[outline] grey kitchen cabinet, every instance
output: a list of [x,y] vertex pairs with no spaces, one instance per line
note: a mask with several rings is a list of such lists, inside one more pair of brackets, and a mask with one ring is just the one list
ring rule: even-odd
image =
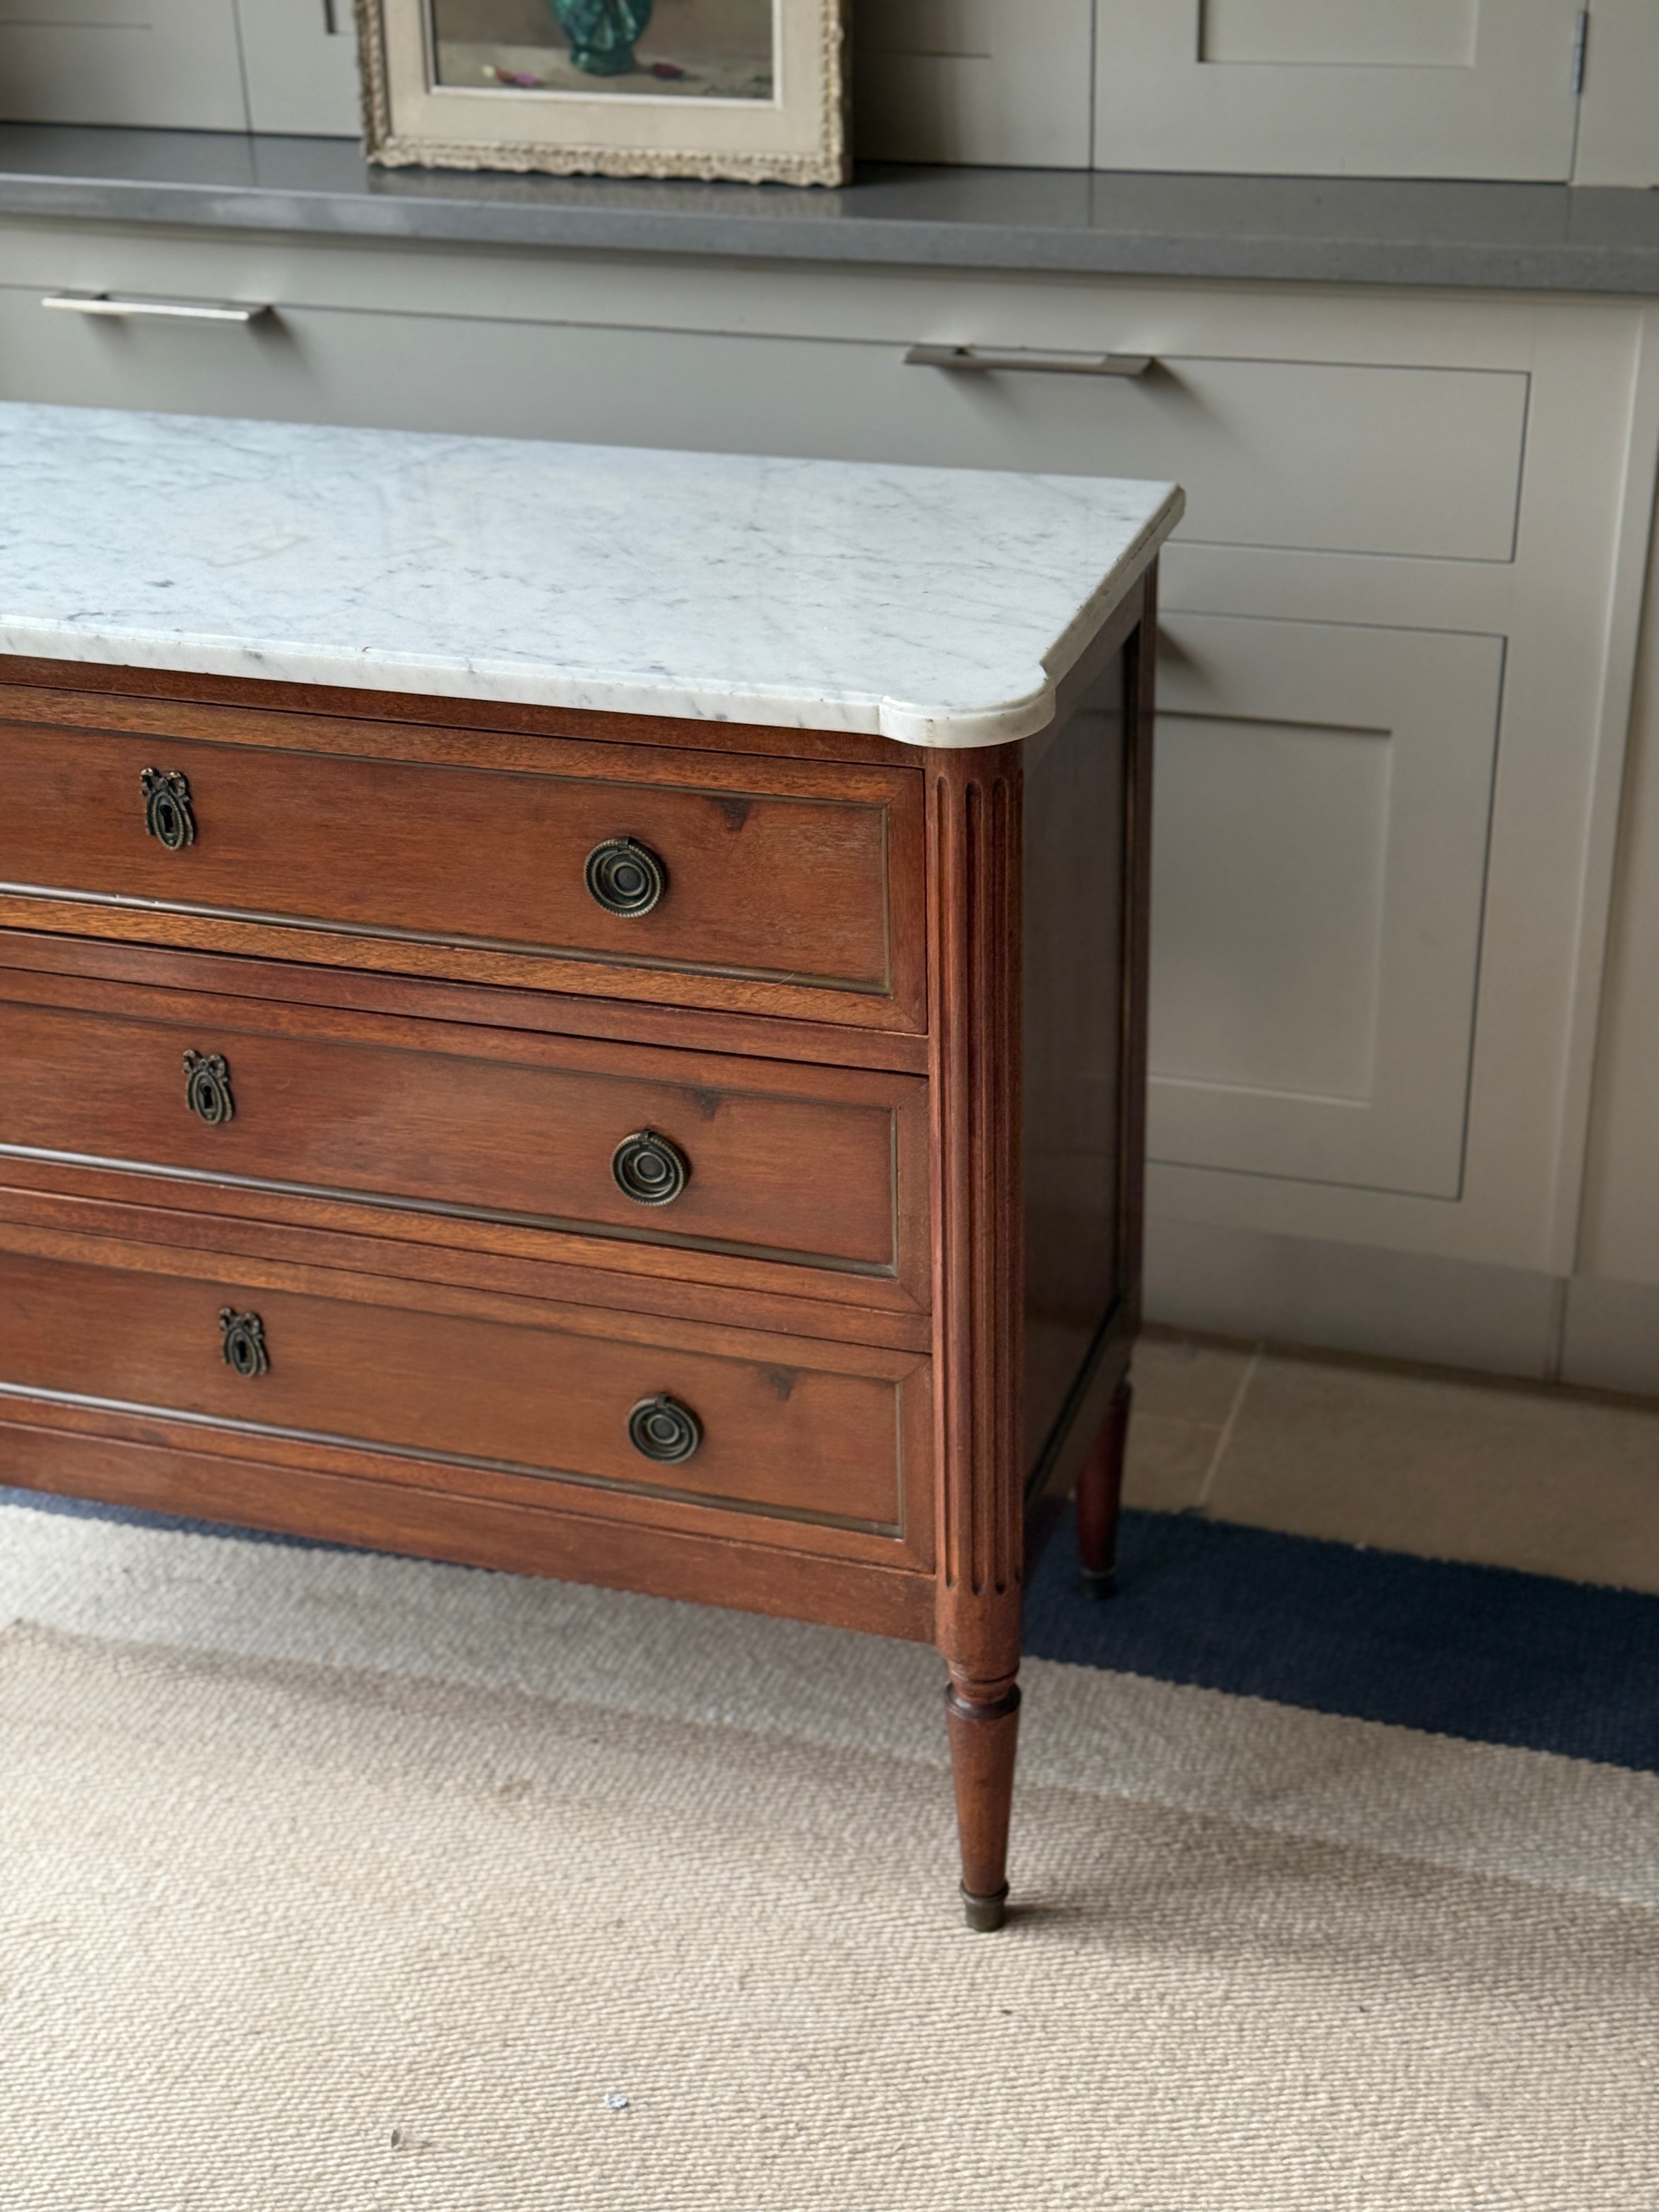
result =
[[220,131],[356,136],[359,128],[356,34],[351,0],[82,0],[73,9],[9,9],[0,17],[0,120]]

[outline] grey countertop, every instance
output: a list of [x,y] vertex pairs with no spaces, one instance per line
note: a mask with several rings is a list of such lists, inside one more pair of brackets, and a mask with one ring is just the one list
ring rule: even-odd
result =
[[0,215],[516,247],[579,248],[785,261],[835,261],[1121,276],[1247,279],[1625,294],[1659,294],[1659,191],[1519,184],[1272,178],[866,165],[843,190],[560,179],[369,168],[351,140],[0,125]]

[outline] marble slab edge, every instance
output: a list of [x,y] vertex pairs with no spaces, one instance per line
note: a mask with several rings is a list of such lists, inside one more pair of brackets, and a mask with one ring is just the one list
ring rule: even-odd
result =
[[22,659],[561,709],[879,736],[915,748],[945,750],[989,747],[1038,735],[1054,720],[1057,688],[1144,575],[1185,510],[1184,493],[1173,487],[1166,500],[1018,690],[995,701],[902,700],[854,691],[833,697],[806,698],[782,689],[753,685],[733,689],[537,668],[520,659],[507,661],[362,649],[352,652],[295,642],[109,628],[93,631],[78,623],[0,617],[0,655]]

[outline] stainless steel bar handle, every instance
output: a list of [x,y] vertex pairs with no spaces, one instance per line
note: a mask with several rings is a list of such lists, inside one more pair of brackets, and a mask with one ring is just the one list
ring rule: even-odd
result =
[[151,319],[246,325],[270,313],[269,304],[215,301],[140,297],[106,293],[91,294],[64,292],[43,295],[40,304],[46,308],[87,315],[130,319]]
[[918,343],[910,347],[904,356],[905,365],[921,365],[961,372],[1007,372],[1136,378],[1143,375],[1153,366],[1153,356],[1130,354],[1097,355],[1024,349],[1001,349]]

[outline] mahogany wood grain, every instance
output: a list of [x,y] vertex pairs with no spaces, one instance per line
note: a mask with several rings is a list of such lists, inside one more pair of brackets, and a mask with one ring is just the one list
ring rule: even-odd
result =
[[235,700],[219,705],[150,701],[0,684],[0,726],[130,737],[152,749],[172,740],[351,761],[372,761],[659,787],[697,795],[819,799],[836,805],[919,805],[915,747],[885,744],[867,763],[816,755],[806,732],[774,734],[804,740],[764,750],[732,749],[691,722],[657,722],[652,742],[620,745],[603,733],[605,717],[568,713],[558,730],[525,732],[502,726],[471,726],[444,712],[448,702],[412,699],[404,703],[416,711],[392,718],[270,711],[267,684],[253,679],[237,685]]
[[[737,1279],[760,1289],[784,1261],[815,1277],[836,1270],[860,1279],[854,1295],[926,1308],[927,1281],[926,1085],[915,1079],[768,1063],[166,991],[0,967],[0,1059],[10,1070],[0,1096],[0,1149],[145,1165],[216,1183],[220,1205],[231,1210],[276,1192],[364,1199],[398,1216],[415,1208],[519,1226],[532,1252],[550,1229],[586,1231],[558,1240],[564,1255],[601,1259],[622,1241],[651,1269],[702,1279],[720,1260],[748,1259]],[[623,1194],[611,1170],[617,1145],[646,1128],[668,1138],[690,1163],[689,1185],[669,1206],[644,1206]],[[222,1060],[234,1109],[229,1121],[208,1127],[187,1107],[185,1054]]]
[[969,1697],[953,1679],[946,1692],[947,1733],[951,1747],[963,1871],[961,1887],[967,1923],[977,1932],[994,1932],[1004,1924],[1008,1887],[1006,1868],[1021,1693],[1017,1683],[1008,1682],[1000,1698]]
[[1133,1398],[1132,1387],[1126,1378],[1116,1388],[1105,1420],[1079,1469],[1076,1485],[1078,1540],[1084,1580],[1094,1595],[1109,1595],[1115,1578],[1117,1541]]
[[1141,619],[1124,647],[1126,718],[1130,727],[1126,763],[1125,849],[1126,853],[1121,1009],[1119,1037],[1121,1145],[1119,1268],[1130,1330],[1139,1328],[1141,1315],[1148,1084],[1152,859],[1158,572],[1155,562],[1142,580],[1139,592]]
[[526,1297],[576,1309],[586,1307],[733,1328],[758,1328],[787,1337],[927,1353],[932,1326],[924,1314],[793,1296],[795,1285],[842,1280],[804,1271],[770,1270],[764,1291],[649,1272],[652,1248],[611,1247],[622,1260],[647,1262],[637,1273],[556,1256],[566,1245],[549,1234],[532,1258],[519,1251],[526,1231],[438,1215],[404,1214],[391,1237],[382,1211],[338,1201],[247,1193],[241,1212],[225,1211],[220,1189],[113,1170],[14,1157],[0,1162],[0,1223],[123,1240],[142,1246],[155,1241],[231,1260],[309,1267]]
[[777,1615],[922,1642],[932,1640],[933,1583],[930,1575],[880,1568],[813,1553],[811,1558],[728,1535],[689,1535],[660,1525],[635,1524],[343,1475],[321,1467],[274,1466],[165,1443],[137,1441],[57,1425],[58,1408],[0,1402],[0,1462],[10,1482],[40,1491],[280,1532],[296,1529],[325,1540]]
[[[1001,1921],[1015,1751],[1025,1484],[1081,1483],[1085,1547],[1109,1543],[1140,1268],[1154,583],[1149,575],[1065,682],[1059,723],[1029,747],[920,754],[877,739],[492,707],[316,688],[0,661],[0,753],[13,805],[0,832],[0,1036],[31,1154],[0,1160],[0,1464],[11,1481],[134,1504],[933,1639],[943,1656],[969,1921]],[[707,1127],[751,1133],[722,1170],[720,1212],[681,1246],[665,1221],[633,1238],[592,1178],[619,1085],[653,1102],[646,1126],[717,1094]],[[178,1149],[115,1072],[182,1048],[229,1056],[239,1118],[216,1136],[250,1139],[251,1174]],[[626,831],[664,853],[673,890],[656,915],[627,923],[583,912],[586,845]],[[629,1404],[665,1389],[698,1410],[707,1441],[678,1469],[639,1462],[622,1434]],[[151,763],[191,775],[201,836],[177,855],[143,839],[135,771]],[[220,1358],[221,1307],[258,1312],[269,1328],[270,1372],[239,1377]],[[538,1114],[577,1145],[550,1162],[500,1138]],[[54,1074],[82,1091],[73,1143],[52,1143]],[[142,1129],[146,1160],[86,1156],[118,1129]],[[878,1166],[858,1115],[884,1116],[898,1147]],[[132,786],[123,828],[100,811],[109,775]],[[292,1152],[267,1113],[298,1108]]]
[[0,685],[58,695],[67,719],[108,718],[112,696],[125,701],[121,717],[131,727],[145,714],[155,729],[179,726],[161,718],[183,708],[252,707],[271,715],[331,716],[528,736],[569,736],[614,744],[652,745],[856,764],[914,765],[912,747],[863,732],[825,731],[534,706],[337,686],[217,677],[179,671],[146,670],[0,655]]
[[1115,1261],[1119,1289],[1112,1345],[1100,1360],[1098,1382],[1113,1390],[1107,1414],[1077,1474],[1077,1513],[1084,1586],[1097,1597],[1109,1596],[1115,1585],[1119,1532],[1133,1401],[1128,1364],[1140,1317],[1144,1236],[1149,995],[1157,573],[1155,567],[1140,587],[1140,621],[1125,644],[1123,695],[1125,733],[1121,999],[1117,1058],[1119,1148]]
[[1100,1360],[1126,1353],[1138,1304],[1144,1068],[1131,1049],[1146,1021],[1146,872],[1140,847],[1146,832],[1137,658],[1127,649],[1100,670],[1096,684],[1028,771],[1024,909],[1025,1104],[1024,1131],[1027,1360],[1024,1389],[1028,1480],[1035,1489],[1049,1487],[1063,1459],[1075,1474],[1080,1445],[1073,1437]]
[[938,753],[928,763],[930,1026],[934,1058],[935,1388],[939,1450],[938,1641],[951,1674],[951,1730],[970,1922],[989,1925],[990,1899],[1003,1891],[1022,1604],[1023,1474],[1020,1407],[1024,1312],[1021,1167],[1022,748]]
[[[801,1304],[788,1299],[747,1300],[749,1319],[740,1326],[671,1313],[665,1316],[597,1306],[579,1282],[575,1297],[560,1300],[434,1279],[430,1271],[398,1275],[388,1268],[373,1273],[327,1263],[318,1251],[328,1240],[296,1231],[292,1257],[188,1245],[174,1249],[158,1243],[151,1221],[136,1236],[124,1236],[110,1208],[90,1203],[79,1211],[73,1227],[32,1218],[26,1194],[0,1186],[0,1251],[161,1274],[210,1275],[223,1283],[367,1304],[393,1304],[408,1310],[595,1337],[650,1348],[668,1340],[695,1353],[788,1368],[805,1363],[825,1373],[900,1378],[915,1371],[919,1362],[906,1348],[888,1349],[850,1335],[845,1340],[805,1338],[796,1331]],[[384,1239],[374,1249],[391,1258],[402,1248]],[[210,1249],[213,1257],[204,1263],[190,1255]]]
[[[296,1472],[323,1472],[373,1483],[389,1483],[449,1496],[526,1504],[543,1512],[567,1512],[633,1528],[653,1528],[781,1552],[797,1563],[805,1588],[810,1589],[810,1562],[819,1558],[885,1572],[927,1573],[933,1560],[925,1530],[921,1541],[841,1523],[813,1522],[670,1493],[456,1462],[302,1432],[209,1424],[191,1416],[64,1396],[47,1398],[15,1387],[0,1389],[0,1414],[74,1434],[141,1443]],[[915,1368],[897,1385],[907,1486],[904,1513],[925,1522],[929,1498],[931,1435],[925,1370]],[[289,1522],[289,1532],[305,1535],[303,1523]]]
[[[921,977],[896,937],[889,878],[915,872],[915,774],[534,740],[534,765],[518,763],[526,741],[478,737],[443,745],[416,730],[400,756],[381,726],[296,720],[283,726],[288,749],[252,742],[246,724],[222,711],[210,740],[0,720],[0,766],[9,799],[0,816],[0,884],[43,899],[35,923],[82,933],[88,907],[112,902],[98,933],[608,995],[803,1013],[879,1028],[919,1027]],[[626,836],[647,844],[667,867],[668,890],[653,910],[633,917],[609,915],[587,890],[586,855],[607,839]],[[187,776],[197,834],[177,852],[146,833],[139,773],[149,766]],[[373,745],[376,757],[343,750],[353,740]]]
[[[207,951],[178,951],[56,933],[32,926],[56,910],[34,901],[0,899],[0,955],[9,967],[139,984],[152,989],[198,991],[295,1006],[312,1005],[567,1036],[583,1036],[827,1066],[842,1066],[925,1075],[929,1064],[926,1035],[878,1031],[763,1014],[672,1007],[513,988],[501,988],[321,966],[274,957],[252,959]],[[106,911],[87,908],[88,921],[110,926]]]
[[[896,1536],[904,1516],[897,1377],[879,1370],[891,1358],[872,1354],[872,1372],[824,1371],[798,1346],[789,1362],[708,1357],[660,1330],[654,1344],[547,1328],[527,1313],[515,1323],[263,1287],[255,1294],[220,1277],[75,1263],[0,1252],[0,1389],[155,1410],[247,1430],[378,1447],[460,1471],[472,1492],[482,1477],[586,1483]],[[655,1464],[629,1444],[629,1409],[662,1392],[693,1412],[702,1441],[682,1464]],[[270,1370],[250,1377],[226,1364],[221,1316],[226,1310],[258,1314]]]

